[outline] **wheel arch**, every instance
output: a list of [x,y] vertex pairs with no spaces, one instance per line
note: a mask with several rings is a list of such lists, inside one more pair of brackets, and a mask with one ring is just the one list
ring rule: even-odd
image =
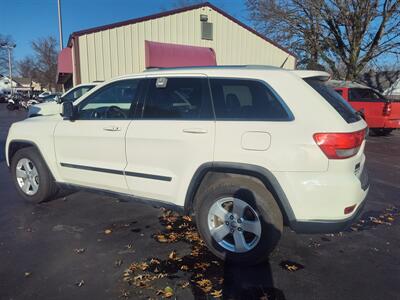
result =
[[205,180],[212,180],[208,176],[212,174],[229,175],[227,174],[243,175],[253,177],[259,179],[272,194],[276,200],[286,224],[289,224],[295,220],[295,216],[291,206],[282,188],[274,175],[268,169],[255,165],[241,163],[219,162],[210,162],[202,165],[197,169],[192,178],[187,191],[185,199],[184,208],[186,214],[193,214],[194,212],[196,193],[198,192]]
[[51,171],[40,149],[36,143],[32,141],[26,140],[14,139],[16,140],[11,140],[8,145],[6,154],[7,156],[8,166],[10,169],[11,163],[11,161],[13,157],[17,151],[24,148],[33,147],[37,150],[43,161],[51,173]]

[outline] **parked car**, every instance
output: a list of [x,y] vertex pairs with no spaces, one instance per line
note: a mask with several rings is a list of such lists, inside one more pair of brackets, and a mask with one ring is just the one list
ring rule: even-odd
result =
[[36,203],[52,199],[59,188],[83,188],[152,203],[157,202],[194,216],[200,234],[211,251],[219,258],[245,264],[252,264],[265,260],[278,243],[285,223],[297,232],[332,232],[339,231],[351,224],[360,212],[369,189],[364,150],[367,124],[334,90],[325,85],[329,73],[314,71],[292,71],[269,67],[226,67],[182,68],[149,71],[141,74],[123,76],[102,84],[74,102],[67,101],[62,104],[62,115],[26,119],[11,126],[6,143],[6,158],[17,190],[25,200]]
[[348,101],[353,108],[358,111],[362,111],[372,134],[379,135],[386,135],[396,129],[400,129],[400,102],[387,99],[387,98],[371,88],[357,83],[331,80],[329,83],[344,99]]
[[[54,97],[54,101],[50,102],[46,101],[43,103],[37,104],[29,107],[28,117],[33,117],[45,115],[54,115],[60,113],[60,106],[59,104],[65,101],[74,101],[89,91],[99,83],[88,83],[86,84],[81,84],[74,87],[66,92],[60,97]],[[46,97],[51,97],[50,95]],[[44,99],[46,98],[41,98]]]
[[41,93],[36,97],[39,99],[43,98],[52,94],[50,91],[45,91]]

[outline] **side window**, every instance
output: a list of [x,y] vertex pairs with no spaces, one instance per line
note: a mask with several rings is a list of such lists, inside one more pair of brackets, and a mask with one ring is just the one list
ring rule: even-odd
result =
[[140,80],[136,79],[131,80],[124,80],[109,84],[90,96],[78,105],[78,111],[79,119],[128,119],[134,103],[136,104],[136,98]]
[[366,88],[352,88],[350,89],[349,90],[349,99],[350,101],[359,102],[384,102],[385,98],[381,95],[374,91],[374,90]]
[[63,101],[74,101],[93,88],[95,86],[81,86],[83,87],[76,88],[67,93],[63,98]]
[[143,115],[143,119],[164,119],[187,120],[213,119],[211,102],[207,80],[206,78],[155,78],[150,80]]
[[216,118],[221,120],[225,119],[244,120],[290,120],[289,114],[284,105],[268,87],[260,81],[240,79],[211,79],[210,81]]
[[335,90],[339,95],[343,97],[343,90]]

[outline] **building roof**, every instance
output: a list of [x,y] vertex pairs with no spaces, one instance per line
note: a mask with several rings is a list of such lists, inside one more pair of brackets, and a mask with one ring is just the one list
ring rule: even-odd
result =
[[212,9],[234,22],[245,29],[258,36],[269,43],[273,45],[297,59],[297,56],[289,50],[280,45],[266,37],[252,28],[222,10],[208,2],[206,2],[197,4],[180,8],[159,13],[151,15],[119,22],[113,23],[106,25],[91,28],[74,32],[70,35],[67,43],[68,47],[72,47],[72,39],[79,36],[119,27],[137,23],[168,16],[204,7],[207,7]]
[[390,71],[374,72],[370,72],[362,74],[360,78],[360,81],[373,88],[382,92],[391,87],[400,77],[400,70],[396,70],[398,71]]
[[18,83],[22,85],[30,85],[32,83],[32,79],[31,78],[19,77],[13,77],[13,80]]

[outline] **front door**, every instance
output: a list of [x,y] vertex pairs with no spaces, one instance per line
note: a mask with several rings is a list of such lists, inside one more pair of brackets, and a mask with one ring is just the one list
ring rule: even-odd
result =
[[125,174],[128,186],[133,195],[151,198],[176,204],[183,205],[187,189],[194,173],[201,164],[213,161],[213,154],[215,125],[207,78],[201,75],[195,75],[188,77],[174,77],[152,78],[147,79],[148,83],[148,90],[141,116],[130,124],[126,135],[127,165]]
[[73,121],[64,120],[58,124],[55,130],[55,146],[59,170],[62,177],[66,182],[74,184],[119,192],[127,192],[127,187],[123,171],[126,166],[125,135],[137,102],[137,96],[140,84],[140,79],[122,80],[108,84],[87,97],[77,105],[77,119]]

